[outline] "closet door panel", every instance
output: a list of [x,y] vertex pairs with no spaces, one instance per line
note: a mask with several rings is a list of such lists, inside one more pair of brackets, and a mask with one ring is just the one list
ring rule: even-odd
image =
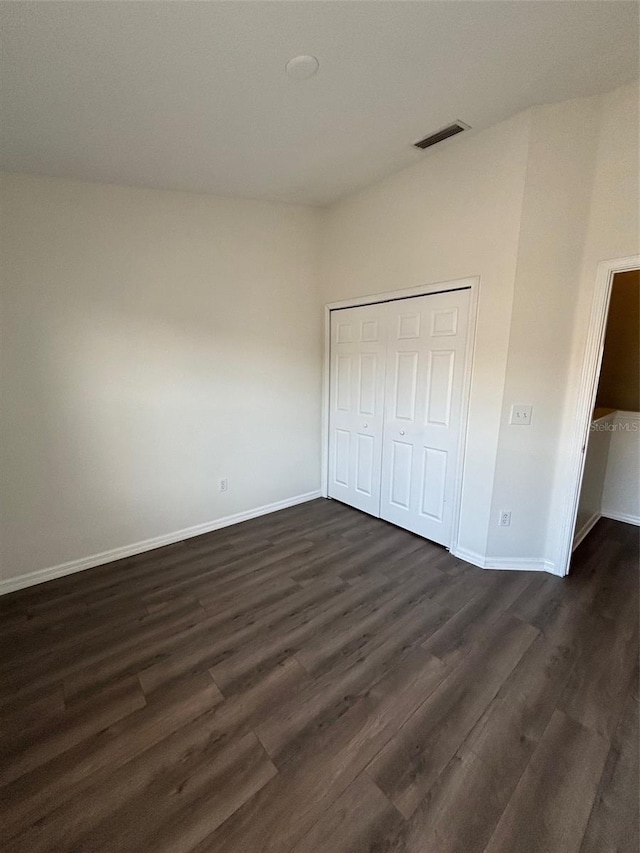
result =
[[452,532],[452,499],[458,475],[457,463],[460,440],[469,303],[469,290],[429,295],[387,304],[388,322],[387,364],[393,367],[387,370],[385,389],[386,405],[382,446],[383,450],[380,517],[444,545],[450,545]]
[[386,350],[386,305],[379,304],[335,311],[331,315],[331,340],[328,492],[329,496],[376,516],[380,514],[380,486],[382,455],[382,434],[384,407]]
[[389,502],[402,510],[409,510],[410,506],[413,460],[413,447],[411,443],[402,441],[394,440],[391,446],[390,489]]

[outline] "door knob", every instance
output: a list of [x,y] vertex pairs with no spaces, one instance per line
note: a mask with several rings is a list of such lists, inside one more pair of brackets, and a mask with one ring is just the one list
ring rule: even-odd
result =
[[401,435],[405,435],[405,430],[400,430],[399,433]]
[[364,428],[366,429],[368,426],[367,422],[366,424],[365,422],[363,425],[363,429]]

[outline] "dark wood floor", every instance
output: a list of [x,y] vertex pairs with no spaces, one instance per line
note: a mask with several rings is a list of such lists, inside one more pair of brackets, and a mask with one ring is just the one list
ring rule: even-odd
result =
[[319,500],[166,548],[9,595],[0,600],[2,655],[0,814],[4,850],[23,853],[103,852],[294,853],[409,853],[613,853],[638,852],[638,530],[602,520],[576,553],[574,571],[566,581],[539,573],[493,572],[472,568],[431,543],[333,502]]

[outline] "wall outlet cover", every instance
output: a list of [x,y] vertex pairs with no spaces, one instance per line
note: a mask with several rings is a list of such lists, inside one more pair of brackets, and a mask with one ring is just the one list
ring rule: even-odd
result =
[[526,405],[514,404],[511,408],[510,420],[509,423],[513,425],[528,425],[531,423],[532,415],[532,405]]

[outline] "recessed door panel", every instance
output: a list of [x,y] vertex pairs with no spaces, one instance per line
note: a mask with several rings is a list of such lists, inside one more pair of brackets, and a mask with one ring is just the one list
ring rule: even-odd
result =
[[413,420],[415,413],[418,352],[396,352],[395,407],[395,418],[407,421]]
[[421,503],[420,510],[422,514],[428,516],[438,522],[442,522],[444,510],[447,458],[447,451],[424,447],[423,452],[423,458],[421,492]]
[[361,342],[378,342],[379,338],[379,324],[377,320],[366,320],[361,323],[361,336],[360,338]]
[[419,337],[420,331],[421,317],[419,313],[414,314],[401,314],[398,319],[398,331],[397,335],[398,339],[414,339]]
[[427,422],[433,425],[448,426],[450,422],[451,405],[453,390],[455,352],[451,350],[436,351],[428,353],[427,384]]
[[390,487],[390,502],[396,507],[408,510],[410,505],[413,447],[408,442],[392,441],[392,453]]
[[334,482],[339,485],[348,487],[349,483],[350,453],[350,435],[348,431],[336,428],[334,437],[335,443],[335,467]]
[[352,355],[338,355],[336,361],[336,383],[335,387],[336,397],[336,408],[342,412],[349,412],[351,405],[351,371]]
[[378,356],[374,353],[361,353],[359,357],[359,414],[364,415],[373,416],[376,411],[376,399],[378,368]]
[[362,494],[369,496],[373,496],[374,476],[374,463],[375,441],[372,435],[357,434],[356,439],[357,446],[356,453],[356,479],[355,486],[356,490]]
[[443,310],[433,310],[431,317],[431,330],[432,337],[453,336],[457,335],[458,315],[458,309],[455,307]]
[[336,343],[351,343],[353,340],[353,322],[337,322],[336,339]]

